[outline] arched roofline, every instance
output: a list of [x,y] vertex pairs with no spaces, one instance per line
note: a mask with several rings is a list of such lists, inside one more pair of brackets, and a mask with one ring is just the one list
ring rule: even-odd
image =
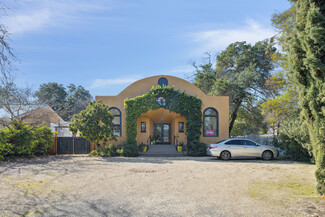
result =
[[[141,86],[141,83],[146,84],[150,80],[157,78],[157,82],[159,78],[164,77],[168,79],[166,80],[172,80],[176,81],[176,83],[172,85],[168,84],[168,86],[172,87],[173,86],[176,88],[174,89],[184,90],[182,91],[189,92],[185,89],[189,89],[192,93],[194,89],[194,92],[199,96],[207,95],[202,91],[202,90],[193,84],[185,80],[178,77],[167,75],[159,75],[155,76],[152,76],[141,79],[134,82],[128,86],[116,96],[125,95],[129,95],[129,93],[132,93],[132,90],[134,86]],[[177,83],[183,83],[186,88],[184,89],[183,87],[182,89],[177,87]],[[158,83],[154,83],[150,86],[158,86]]]

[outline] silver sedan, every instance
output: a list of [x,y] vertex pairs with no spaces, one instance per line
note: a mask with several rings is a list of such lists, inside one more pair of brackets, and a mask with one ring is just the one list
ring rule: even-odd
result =
[[207,149],[207,155],[213,156],[215,157],[219,157],[223,160],[228,160],[231,158],[261,158],[264,160],[270,160],[274,158],[278,157],[279,153],[277,149],[273,146],[267,145],[262,145],[250,140],[241,138],[229,138],[231,139],[224,140],[214,144],[210,144]]

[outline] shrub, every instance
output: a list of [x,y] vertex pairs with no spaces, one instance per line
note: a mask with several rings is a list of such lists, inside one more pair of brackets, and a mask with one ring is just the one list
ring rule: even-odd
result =
[[284,122],[281,126],[279,136],[273,140],[273,145],[283,150],[284,152],[284,156],[292,160],[309,162],[313,160],[312,150],[310,144],[310,140],[307,127],[299,118],[295,119],[292,119]]
[[51,129],[45,126],[37,128],[31,128],[27,125],[21,124],[23,123],[13,122],[9,127],[4,129],[0,131],[0,159],[11,156],[19,156],[32,157],[38,155],[44,154],[54,145],[53,137],[55,133],[51,131]]
[[13,145],[7,142],[7,140],[6,135],[4,131],[0,131],[0,160],[2,160],[7,157],[13,154]]
[[32,141],[34,149],[33,152],[36,155],[41,155],[46,153],[54,146],[53,137],[55,134],[49,127],[43,126],[38,128],[33,129],[33,141]]
[[98,154],[98,155],[102,156],[106,156],[107,157],[111,156],[110,151],[110,147],[109,146],[105,146],[100,148],[99,147]]
[[129,157],[133,157],[138,156],[138,148],[136,144],[130,144],[126,143],[121,145],[122,148],[118,149],[120,150],[119,153],[122,156]]
[[13,155],[18,156],[22,156],[33,157],[34,155],[35,144],[32,143],[33,138],[33,134],[29,127],[27,125],[21,124],[17,122],[13,122],[10,128],[6,128],[3,130],[7,139],[8,143],[12,144],[13,148]]
[[98,154],[97,150],[94,150],[90,152],[89,155],[90,156],[98,156]]
[[115,146],[112,144],[108,145],[110,146],[105,146],[98,149],[98,151],[95,150],[90,152],[89,156],[120,156],[131,157],[138,156],[138,148],[136,145],[122,144],[117,145],[119,146]]
[[118,156],[119,154],[117,152],[118,148],[112,144],[109,145],[110,156]]
[[118,156],[123,156],[124,152],[123,147],[120,143],[120,145],[118,145],[116,152]]
[[207,145],[204,143],[200,142],[196,140],[191,141],[193,142],[188,143],[188,150],[187,154],[190,156],[206,156],[206,151]]

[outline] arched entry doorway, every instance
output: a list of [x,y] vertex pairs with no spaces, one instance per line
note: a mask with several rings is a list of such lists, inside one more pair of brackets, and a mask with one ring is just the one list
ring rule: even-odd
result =
[[141,115],[137,120],[138,131],[137,136],[137,141],[144,144],[154,142],[157,144],[176,144],[181,142],[185,144],[186,142],[186,128],[185,130],[186,118],[181,115],[163,108],[160,108],[155,110],[151,110]]

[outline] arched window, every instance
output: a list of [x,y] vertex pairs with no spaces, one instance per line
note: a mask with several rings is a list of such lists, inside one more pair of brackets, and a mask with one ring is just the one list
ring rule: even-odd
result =
[[219,135],[219,123],[218,112],[216,109],[209,107],[210,108],[206,108],[203,113],[203,136],[206,137],[218,137]]
[[109,110],[112,115],[114,116],[113,121],[114,126],[113,131],[113,135],[117,137],[120,137],[122,135],[121,128],[121,113],[119,109],[115,107],[111,107]]

